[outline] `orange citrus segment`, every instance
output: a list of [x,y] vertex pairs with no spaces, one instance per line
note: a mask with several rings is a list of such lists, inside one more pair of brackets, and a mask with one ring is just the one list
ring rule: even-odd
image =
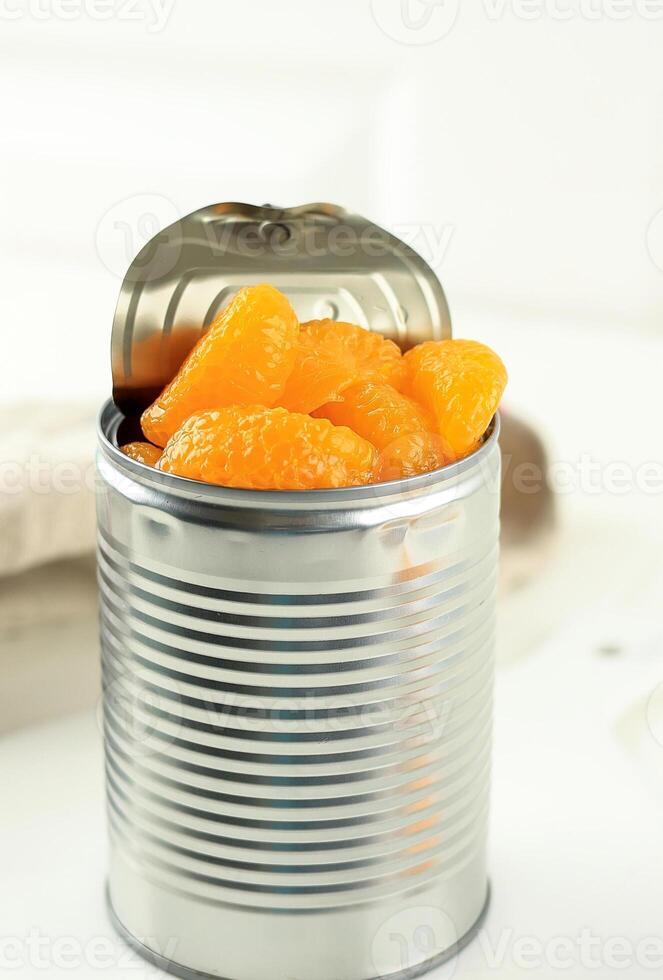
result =
[[487,346],[475,341],[449,339],[440,341],[427,341],[413,348],[403,358],[406,371],[404,391],[431,412],[436,420],[437,430],[449,444],[455,457],[461,457],[474,449],[486,430],[498,406],[507,381],[506,369],[498,356]]
[[167,443],[158,468],[169,473],[223,486],[253,489],[300,490],[361,485],[372,481],[378,454],[374,447],[348,428],[334,426],[326,420],[289,412],[283,408],[269,409],[259,406],[233,406],[193,414]]
[[354,382],[362,379],[389,382],[401,371],[402,355],[395,343],[356,325],[328,320],[308,321],[301,326],[297,359],[278,404],[292,411],[309,413],[328,402],[338,400],[342,392]]
[[449,446],[443,438],[437,434],[425,431],[408,433],[399,437],[382,450],[376,472],[377,482],[385,482],[409,477],[440,468],[453,460],[453,455]]
[[161,449],[149,443],[139,441],[130,443],[120,447],[121,452],[132,459],[150,466],[155,466],[160,458],[162,453]]
[[339,401],[326,403],[314,413],[315,417],[327,418],[336,425],[348,426],[379,449],[383,449],[399,437],[408,433],[428,431],[434,428],[434,422],[419,405],[387,384],[368,381],[356,383],[344,390]]
[[272,286],[264,284],[241,289],[215,320],[187,357],[175,377],[143,415],[141,420],[144,436],[161,447],[193,412],[235,404],[272,406],[279,400],[295,361],[299,328],[295,313],[286,297]]

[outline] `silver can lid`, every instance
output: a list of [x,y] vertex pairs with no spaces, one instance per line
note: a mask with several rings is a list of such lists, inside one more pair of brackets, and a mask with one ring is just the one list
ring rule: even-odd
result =
[[431,267],[409,245],[361,216],[332,204],[312,204],[288,209],[225,202],[198,210],[160,231],[139,252],[124,277],[113,323],[111,350],[114,401],[127,416],[143,409],[173,377],[185,356],[237,290],[246,285],[268,281],[288,295],[301,321],[329,318],[356,323],[396,341],[404,350],[422,341],[451,335],[450,313],[442,287]]

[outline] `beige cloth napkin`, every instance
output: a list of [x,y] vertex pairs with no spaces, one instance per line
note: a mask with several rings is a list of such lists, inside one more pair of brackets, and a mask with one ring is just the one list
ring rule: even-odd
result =
[[3,410],[0,422],[0,575],[12,574],[55,559],[83,554],[93,549],[95,533],[94,465],[96,408],[88,405],[23,403]]

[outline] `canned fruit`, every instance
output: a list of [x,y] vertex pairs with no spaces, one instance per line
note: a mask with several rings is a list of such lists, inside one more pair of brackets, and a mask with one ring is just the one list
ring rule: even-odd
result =
[[354,486],[373,482],[379,454],[374,446],[347,427],[335,426],[326,419],[316,419],[304,414],[292,413],[283,408],[267,409],[261,406],[232,406],[193,414],[167,444],[158,466],[164,472],[228,487],[274,490],[302,490]]
[[271,285],[263,284],[242,288],[216,318],[207,332],[194,347],[171,382],[142,416],[142,429],[146,438],[162,448],[183,422],[195,412],[232,405],[274,405],[279,399],[296,362],[299,325],[294,310],[286,297]]
[[434,429],[434,421],[418,404],[388,384],[369,381],[353,384],[343,392],[339,401],[327,403],[314,412],[315,417],[327,418],[336,425],[346,425],[370,442],[380,451],[400,437],[411,433],[428,431]]
[[507,381],[506,369],[500,358],[487,346],[471,340],[448,339],[439,341],[427,341],[411,349],[403,358],[405,369],[404,391],[431,412],[435,419],[437,432],[446,440],[455,458],[460,458],[476,448],[497,409]]
[[498,406],[507,378],[502,360],[484,344],[467,340],[426,341],[402,355],[396,343],[351,323],[317,319],[300,325],[287,298],[270,284],[242,288],[188,355],[174,378],[142,416],[143,432],[150,443],[132,443],[122,449],[128,456],[173,474],[231,487],[280,490],[332,488],[395,480],[431,471],[469,454],[478,447]]
[[401,351],[394,342],[353,324],[326,319],[310,321],[302,324],[299,338],[298,351],[294,366],[278,404],[294,412],[311,413],[326,403],[339,400],[344,390],[359,380],[367,380],[400,383],[403,369]]
[[158,447],[146,442],[135,441],[120,447],[121,452],[132,459],[150,466],[155,466],[162,454],[162,450]]
[[453,461],[454,455],[449,445],[441,435],[427,431],[409,432],[397,438],[382,450],[376,472],[376,482],[386,482],[406,478],[435,470]]

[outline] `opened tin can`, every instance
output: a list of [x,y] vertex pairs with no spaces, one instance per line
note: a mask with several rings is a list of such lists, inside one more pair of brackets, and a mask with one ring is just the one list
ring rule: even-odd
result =
[[[301,319],[326,313],[362,324],[408,344],[450,332],[442,289],[425,263],[398,240],[355,216],[327,205],[282,211],[225,204],[191,215],[139,256],[125,279],[114,331],[114,403],[107,403],[100,418],[98,515],[105,742],[110,840],[109,902],[118,928],[148,957],[174,973],[244,980],[356,980],[417,974],[447,959],[472,936],[488,900],[486,854],[500,470],[496,419],[481,449],[459,463],[407,480],[356,488],[295,492],[245,491],[212,486],[161,473],[125,457],[117,447],[135,433],[137,412],[170,377],[200,323],[204,328],[237,287],[254,281],[271,281],[290,296]],[[248,257],[238,245],[238,232],[251,226],[265,246]],[[331,246],[333,228],[355,233],[354,251],[341,255]],[[373,244],[371,254],[359,243],[368,228]],[[312,252],[311,228],[323,227]]]

